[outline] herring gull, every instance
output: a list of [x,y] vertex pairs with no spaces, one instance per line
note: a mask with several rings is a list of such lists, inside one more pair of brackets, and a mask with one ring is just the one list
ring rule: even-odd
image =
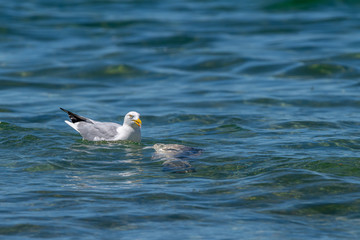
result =
[[81,116],[80,116],[62,108],[59,108],[68,114],[71,121],[64,120],[68,125],[76,130],[85,140],[96,141],[113,141],[126,140],[136,142],[141,142],[141,133],[140,129],[142,123],[140,119],[140,114],[134,111],[129,112],[125,116],[123,125],[117,123],[109,122],[101,122],[97,121]]

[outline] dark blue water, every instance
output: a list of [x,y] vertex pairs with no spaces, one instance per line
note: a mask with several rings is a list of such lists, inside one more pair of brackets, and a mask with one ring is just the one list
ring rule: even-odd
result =
[[[5,239],[304,239],[356,239],[360,237],[360,33],[360,2],[353,0],[320,0],[308,1],[286,0],[226,1],[141,1],[89,0],[59,1],[34,0],[30,1],[0,1],[0,219],[0,238]],[[126,113],[134,109],[142,114],[142,144],[94,142],[85,141],[62,121],[67,118],[59,106],[96,120],[121,122]],[[163,171],[163,159],[154,157],[152,146],[157,143],[186,145],[202,150],[202,154],[185,158],[197,172],[179,173]]]

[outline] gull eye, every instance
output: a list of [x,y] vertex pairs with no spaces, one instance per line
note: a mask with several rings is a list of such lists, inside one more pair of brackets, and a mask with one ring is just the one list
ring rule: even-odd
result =
[[129,118],[133,118],[134,116],[130,114],[129,117]]

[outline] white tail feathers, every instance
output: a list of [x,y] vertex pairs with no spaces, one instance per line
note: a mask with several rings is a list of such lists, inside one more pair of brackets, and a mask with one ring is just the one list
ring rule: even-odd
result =
[[67,124],[78,132],[80,133],[77,128],[76,124],[73,123],[67,120],[65,120],[66,125]]

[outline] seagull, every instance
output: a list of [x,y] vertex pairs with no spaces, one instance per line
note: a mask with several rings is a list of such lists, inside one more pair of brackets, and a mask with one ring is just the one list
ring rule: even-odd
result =
[[79,132],[83,139],[93,141],[113,141],[126,140],[136,142],[141,142],[141,131],[140,131],[142,123],[140,119],[140,114],[134,111],[129,112],[125,116],[123,125],[117,123],[109,122],[101,122],[90,119],[76,114],[62,108],[60,109],[68,114],[71,121],[64,120],[67,124],[78,132]]

